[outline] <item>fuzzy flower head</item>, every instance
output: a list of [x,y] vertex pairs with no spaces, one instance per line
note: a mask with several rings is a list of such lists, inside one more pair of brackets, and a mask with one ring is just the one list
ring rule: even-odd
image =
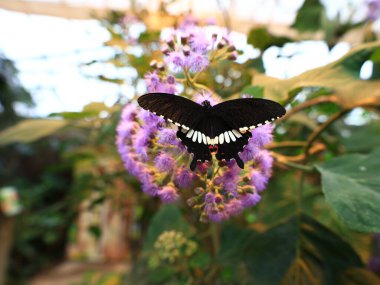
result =
[[[229,36],[225,30],[216,28],[204,27],[197,25],[193,18],[188,16],[185,20],[179,27],[177,30],[173,30],[164,38],[164,42],[161,49],[164,54],[164,62],[171,72],[176,73],[197,73],[201,72],[207,68],[217,53],[220,59],[233,59],[235,48],[229,39]],[[219,35],[215,31],[221,33]]]
[[367,0],[368,15],[367,16],[369,21],[374,21],[378,19],[380,15],[380,0]]
[[[239,168],[234,160],[226,161],[220,161],[198,162],[195,171],[191,171],[189,167],[192,157],[177,136],[178,127],[154,114],[139,107],[136,102],[132,101],[126,105],[122,111],[119,123],[117,127],[116,145],[127,171],[140,181],[142,190],[146,194],[159,197],[163,203],[172,203],[178,201],[182,196],[186,197],[187,204],[200,213],[200,220],[205,222],[209,221],[220,222],[239,214],[246,208],[253,207],[260,201],[262,192],[266,189],[272,171],[273,159],[270,152],[264,147],[273,140],[273,126],[265,125],[250,131],[252,136],[239,154],[245,165],[244,169]],[[179,28],[171,31],[162,46],[163,61],[151,60],[152,71],[146,73],[144,77],[148,92],[160,92],[174,94],[179,94],[181,85],[186,80],[190,80],[193,85],[189,84],[195,91],[186,96],[193,94],[191,99],[200,105],[207,100],[212,107],[223,100],[211,90],[204,88],[195,88],[195,79],[217,56],[218,60],[225,60],[233,53],[234,49],[228,36],[224,30],[220,29],[220,35],[214,32],[219,30],[214,28],[210,34],[206,28],[198,25],[194,19],[188,18]]]

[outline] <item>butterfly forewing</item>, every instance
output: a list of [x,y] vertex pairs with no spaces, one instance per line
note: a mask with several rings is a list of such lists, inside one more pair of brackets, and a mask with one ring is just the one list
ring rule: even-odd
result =
[[272,122],[285,114],[285,110],[282,105],[276,102],[270,100],[255,98],[243,98],[223,102],[213,107],[214,113],[222,117],[226,121],[233,127],[239,130],[245,131],[254,129],[256,127]]
[[138,102],[141,107],[159,116],[163,116],[165,119],[174,124],[177,123],[176,125],[185,126],[185,128],[194,128],[204,114],[202,106],[190,100],[180,96],[170,94],[162,93],[150,93],[139,97]]

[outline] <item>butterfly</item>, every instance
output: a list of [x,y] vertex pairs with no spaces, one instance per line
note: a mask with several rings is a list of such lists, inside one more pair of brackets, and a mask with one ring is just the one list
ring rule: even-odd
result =
[[234,159],[239,167],[244,169],[244,163],[239,154],[247,144],[252,135],[250,131],[265,124],[267,124],[283,116],[286,112],[283,106],[276,102],[267,99],[249,98],[245,98],[230,100],[211,106],[210,102],[206,100],[199,104],[183,97],[176,95],[164,93],[149,93],[138,97],[138,103],[143,109],[147,110],[171,123],[176,125],[178,128],[176,135],[186,147],[188,152],[193,154],[193,159],[190,165],[190,169],[194,171],[198,161],[203,162],[212,161],[212,153],[220,161],[224,160],[229,161]]

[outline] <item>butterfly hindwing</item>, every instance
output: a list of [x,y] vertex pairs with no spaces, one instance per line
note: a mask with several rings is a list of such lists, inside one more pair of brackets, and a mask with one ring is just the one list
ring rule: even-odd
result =
[[197,134],[197,139],[193,142],[194,134],[194,132],[192,137],[187,137],[188,132],[187,131],[183,129],[179,129],[177,132],[177,136],[182,142],[186,147],[189,153],[193,153],[194,156],[192,161],[190,165],[190,170],[195,170],[196,165],[198,160],[202,162],[209,161],[213,160],[212,159],[212,158],[208,145],[203,142],[203,140],[202,135],[200,135],[202,140],[199,144],[198,136]]
[[221,161],[222,160],[230,161],[232,158],[236,161],[240,168],[244,168],[244,163],[239,156],[239,152],[241,152],[251,136],[250,131],[243,134],[232,128],[222,119],[217,116],[209,116],[203,120],[193,129],[187,130],[181,129],[177,132],[177,136],[186,147],[189,153],[193,153],[194,157],[190,167],[193,171],[195,169],[197,161],[210,161],[212,158],[211,153],[214,153],[216,158]]
[[194,128],[195,126],[204,115],[204,110],[202,106],[190,100],[180,96],[164,93],[150,93],[141,96],[138,98],[138,102],[141,107],[159,116],[161,116],[168,121],[175,124],[179,127],[181,126],[187,128]]
[[220,116],[232,126],[232,127],[242,131],[246,131],[254,129],[254,128],[271,122],[278,118],[283,116],[286,112],[283,106],[276,102],[270,100],[255,98],[242,98],[240,99],[231,100],[220,103],[213,107],[213,112],[219,116]]
[[[218,151],[215,155],[216,158],[221,161],[222,160],[231,161],[229,160],[234,159],[240,168],[244,169],[244,163],[240,157],[239,152],[243,151],[244,147],[247,145],[249,140],[252,135],[250,132],[247,132],[243,134],[242,133],[240,138],[235,137],[236,141],[232,141],[231,137],[230,137],[230,141],[228,144],[225,140],[222,144],[219,144]],[[224,136],[230,136],[230,130],[229,132],[225,133],[224,132]]]

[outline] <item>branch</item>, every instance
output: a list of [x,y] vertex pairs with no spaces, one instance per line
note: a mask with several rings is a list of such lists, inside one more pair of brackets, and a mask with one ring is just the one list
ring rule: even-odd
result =
[[350,109],[346,109],[339,112],[330,117],[329,120],[328,120],[317,128],[309,137],[306,144],[304,151],[305,155],[305,158],[306,160],[311,153],[309,151],[312,145],[318,138],[321,134],[324,131],[332,124],[343,116],[350,111]]
[[306,143],[307,142],[301,141],[283,141],[281,142],[276,142],[268,144],[266,146],[267,149],[283,148],[296,147],[305,147]]
[[285,120],[294,114],[310,107],[318,104],[325,103],[337,103],[338,101],[336,96],[334,95],[330,95],[328,96],[322,96],[311,99],[305,102],[298,105],[291,109],[281,118],[277,120],[277,122],[281,122]]

